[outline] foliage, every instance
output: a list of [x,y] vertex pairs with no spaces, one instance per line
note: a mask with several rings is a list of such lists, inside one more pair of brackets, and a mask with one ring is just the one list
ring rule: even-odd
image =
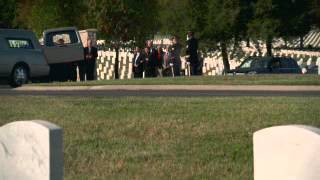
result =
[[247,8],[244,8],[249,5],[242,0],[213,0],[208,3],[209,8],[207,20],[207,25],[205,26],[204,35],[206,39],[220,44],[221,51],[222,53],[225,70],[228,71],[229,67],[228,59],[227,48],[232,40],[238,40],[240,35],[245,35],[246,25],[248,20],[247,17],[249,13]]
[[0,28],[12,28],[14,25],[14,19],[16,12],[16,0],[0,0],[0,19]]
[[17,15],[15,21],[16,25],[21,28],[25,28],[33,30],[39,37],[45,29],[51,28],[55,28],[65,26],[76,26],[80,28],[83,27],[82,21],[83,19],[82,13],[83,14],[85,8],[82,0],[66,0],[62,1],[58,0],[49,0],[51,1],[43,0],[21,0],[17,2]]
[[260,39],[267,41],[269,46],[271,46],[273,37],[281,37],[287,39],[298,37],[303,37],[314,25],[320,27],[320,7],[319,0],[205,0],[201,1],[195,0],[66,0],[62,1],[58,0],[0,0],[1,10],[0,24],[5,27],[12,27],[32,29],[40,35],[43,30],[48,28],[66,26],[76,26],[80,28],[97,28],[102,34],[104,39],[108,39],[117,42],[131,40],[136,40],[139,45],[143,45],[146,39],[152,38],[155,34],[159,33],[163,35],[178,35],[181,39],[185,39],[187,30],[193,30],[200,39],[200,45],[205,42],[205,46],[214,47],[222,42],[228,46],[232,43],[236,44],[241,40],[251,38],[255,40]]
[[311,22],[319,28],[320,28],[320,1],[318,0],[311,0],[311,14],[313,18],[312,19],[313,21]]
[[115,41],[126,41],[134,39],[141,44],[149,37],[156,32],[157,24],[157,0],[138,0],[134,1],[130,0],[89,0],[88,3],[88,13],[89,19],[93,19],[93,23],[98,29],[100,31],[109,39]]

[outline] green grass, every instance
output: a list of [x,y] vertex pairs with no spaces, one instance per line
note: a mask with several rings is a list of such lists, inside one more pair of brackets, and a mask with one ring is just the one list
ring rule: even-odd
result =
[[0,116],[0,126],[13,121],[37,119],[48,120],[64,128],[65,180],[146,179],[206,179],[229,180],[253,180],[253,170],[252,136],[255,131],[274,125],[295,124],[305,124],[320,127],[320,97],[243,97],[171,98],[156,98],[130,97],[114,98],[106,97],[102,98],[88,97],[1,97]]
[[203,76],[199,77],[193,77],[163,78],[138,79],[128,80],[108,80],[85,82],[71,82],[59,83],[59,82],[43,84],[33,84],[31,85],[42,86],[86,86],[109,85],[320,85],[320,76],[316,75],[255,75],[253,76],[221,76],[207,77]]

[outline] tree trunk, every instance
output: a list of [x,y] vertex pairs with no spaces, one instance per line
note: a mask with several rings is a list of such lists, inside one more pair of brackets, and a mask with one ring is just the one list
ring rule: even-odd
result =
[[116,53],[115,63],[115,67],[114,71],[115,75],[115,79],[119,79],[119,47],[118,45],[115,49]]
[[262,56],[262,52],[260,44],[260,43],[257,39],[256,44],[255,46],[258,52],[258,55],[261,56]]
[[248,47],[249,49],[250,45],[250,38],[247,38],[246,41],[246,47]]
[[287,38],[284,39],[285,45],[284,44],[285,48],[288,48],[288,42]]
[[302,49],[304,48],[304,37],[302,36],[300,36],[300,47],[299,45],[300,49]]
[[238,49],[239,49],[240,45],[239,47],[239,42],[241,42],[241,41],[239,37],[240,36],[235,36],[234,41],[233,50],[232,48],[231,57],[229,58],[233,59],[235,55],[236,54]]
[[267,51],[267,56],[272,56],[272,37],[269,36],[266,41]]
[[225,74],[229,72],[230,68],[229,60],[228,59],[227,46],[226,42],[221,42],[221,51],[223,59],[224,68],[224,72],[223,73]]

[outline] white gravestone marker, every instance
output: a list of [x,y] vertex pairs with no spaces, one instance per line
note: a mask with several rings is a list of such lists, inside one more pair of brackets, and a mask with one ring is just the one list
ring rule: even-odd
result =
[[292,126],[282,126],[269,128],[256,132],[253,139],[254,143],[254,180],[320,180],[320,131],[319,129],[307,126]]
[[62,129],[56,125],[43,121],[21,121],[19,122],[14,122],[0,127],[0,180],[63,180],[63,146],[62,142],[63,140]]

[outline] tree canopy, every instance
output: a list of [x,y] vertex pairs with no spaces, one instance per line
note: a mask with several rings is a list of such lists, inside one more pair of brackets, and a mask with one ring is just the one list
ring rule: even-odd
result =
[[5,28],[9,28],[14,26],[14,21],[16,14],[16,7],[17,3],[16,0],[1,0],[0,3],[0,22],[0,27]]
[[1,9],[0,24],[3,27],[31,29],[40,35],[44,29],[65,26],[76,26],[80,28],[97,28],[104,38],[117,41],[135,40],[141,44],[147,39],[158,33],[165,35],[177,35],[182,39],[184,39],[188,30],[193,30],[201,40],[200,42],[204,42],[213,45],[217,44],[220,48],[247,38],[265,40],[268,45],[268,51],[271,55],[272,43],[273,37],[281,37],[286,40],[291,38],[302,37],[309,32],[312,27],[320,27],[320,5],[319,0],[205,0],[201,1],[195,0],[66,0],[62,1],[58,0],[0,0]]

